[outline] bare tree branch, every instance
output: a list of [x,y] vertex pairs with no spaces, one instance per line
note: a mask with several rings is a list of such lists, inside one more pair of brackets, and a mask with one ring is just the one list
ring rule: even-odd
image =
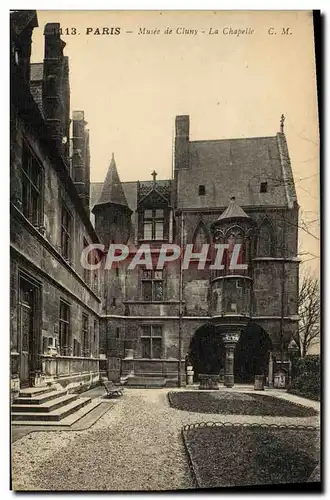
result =
[[320,307],[320,293],[319,280],[311,275],[305,275],[302,280],[299,293],[298,302],[298,307],[300,318],[299,325],[295,340],[299,348],[299,353],[301,357],[305,357],[309,348],[313,342],[319,335]]

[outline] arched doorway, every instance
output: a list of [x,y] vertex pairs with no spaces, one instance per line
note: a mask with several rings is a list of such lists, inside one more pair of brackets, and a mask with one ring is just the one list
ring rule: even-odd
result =
[[193,367],[194,373],[194,381],[198,381],[198,374],[220,374],[220,371],[224,369],[225,357],[225,350],[223,341],[221,335],[220,330],[208,322],[197,330],[191,340],[188,354],[189,360]]
[[272,349],[272,342],[267,332],[258,325],[252,322],[242,332],[235,349],[234,360],[234,374],[236,383],[253,383],[256,375],[266,375],[268,371],[268,366],[269,354]]

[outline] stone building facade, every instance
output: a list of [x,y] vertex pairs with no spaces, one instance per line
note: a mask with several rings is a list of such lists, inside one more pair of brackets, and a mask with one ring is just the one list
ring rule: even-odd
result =
[[92,385],[99,380],[99,337],[101,304],[100,289],[100,277],[97,272],[86,272],[80,264],[81,251],[87,244],[100,242],[90,221],[89,210],[89,170],[90,166],[89,137],[83,111],[74,111],[70,120],[69,62],[63,51],[65,44],[60,38],[58,23],[47,24],[44,29],[45,50],[43,64],[30,64],[32,31],[39,25],[35,11],[14,11],[11,15],[11,100],[10,133],[10,244],[11,258],[10,281],[11,347],[10,351],[12,389],[56,382],[71,390]]
[[[185,382],[185,360],[192,364],[197,374],[222,372],[226,385],[233,386],[234,379],[250,382],[256,374],[268,375],[271,383],[276,370],[289,370],[288,346],[298,325],[297,309],[299,266],[297,255],[298,225],[298,207],[282,117],[279,133],[272,137],[195,141],[189,139],[189,116],[176,116],[174,175],[172,179],[157,180],[155,171],[149,181],[121,182],[113,157],[104,183],[91,184],[91,204],[96,232],[106,247],[113,243],[127,244],[133,254],[142,243],[149,243],[156,257],[162,243],[176,243],[182,247],[191,242],[196,252],[200,251],[203,244],[230,243],[240,242],[248,270],[232,271],[225,265],[224,271],[214,271],[208,260],[203,271],[192,265],[182,272],[180,260],[168,264],[163,271],[143,269],[141,265],[133,271],[127,269],[129,260],[104,273],[102,313],[103,348],[108,360],[108,375],[115,380],[126,376],[130,385],[174,385]],[[216,353],[218,362],[206,353]]]
[[[65,45],[59,34],[59,23],[49,23],[44,28],[45,50],[43,63],[30,64],[32,31],[38,24],[35,11],[14,11],[11,15],[11,133],[10,141],[11,279],[11,379],[13,388],[55,382],[74,391],[98,382],[101,373],[116,381],[124,378],[129,385],[143,386],[184,384],[187,365],[192,364],[196,376],[220,374],[229,388],[236,381],[250,382],[257,374],[267,375],[271,384],[276,370],[289,366],[288,347],[298,324],[297,310],[299,261],[297,257],[298,207],[282,118],[279,132],[272,137],[190,141],[188,116],[177,116],[173,177],[159,181],[154,170],[151,180],[121,182],[113,155],[104,183],[90,183],[89,133],[83,111],[70,111],[69,61],[63,52]],[[183,249],[192,242],[194,253],[201,252],[204,244],[211,244],[204,269],[198,269],[198,255],[185,271],[180,258],[161,269],[140,267],[129,270],[129,258],[110,270],[104,268],[105,259],[96,254],[91,255],[94,263],[101,262],[98,269],[89,272],[81,266],[81,251],[91,244],[123,244],[128,245],[131,259],[142,244],[150,245],[154,262],[158,257],[162,243],[177,244]],[[212,269],[212,253],[217,243],[229,245],[223,256],[223,270]],[[229,264],[235,242],[242,244],[240,258],[248,267],[232,270]]]

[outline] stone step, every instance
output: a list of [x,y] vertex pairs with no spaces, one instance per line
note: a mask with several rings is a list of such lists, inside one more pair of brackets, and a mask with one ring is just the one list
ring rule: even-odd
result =
[[29,398],[35,396],[52,392],[56,392],[56,389],[52,387],[44,386],[46,387],[31,387],[23,389],[20,390],[18,397],[24,397]]
[[12,425],[19,426],[38,426],[51,427],[49,426],[58,427],[69,427],[80,420],[95,408],[103,402],[98,399],[94,399],[73,413],[57,421],[41,420],[22,420],[12,421]]
[[19,412],[12,412],[11,417],[12,421],[49,421],[51,422],[60,421],[66,417],[67,417],[81,408],[91,402],[91,398],[83,398],[81,397],[65,405],[50,412],[25,412],[27,411]]
[[11,407],[13,413],[28,412],[36,412],[40,413],[51,412],[77,399],[79,395],[75,394],[68,394],[70,395],[65,394],[58,397],[45,402],[41,404],[19,404],[15,400]]
[[36,405],[40,405],[58,397],[59,397],[63,396],[67,394],[67,390],[57,390],[55,391],[54,391],[35,396],[29,397],[19,397],[15,398],[14,403],[14,404],[31,405],[29,404]]

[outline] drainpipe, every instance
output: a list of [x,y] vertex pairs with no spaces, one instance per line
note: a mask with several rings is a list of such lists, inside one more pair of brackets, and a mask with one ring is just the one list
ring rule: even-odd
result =
[[282,242],[282,253],[281,286],[281,310],[280,333],[280,353],[281,367],[283,362],[283,338],[284,322],[285,304],[284,299],[285,301],[285,259],[286,255],[285,248],[286,240],[285,242],[286,236],[286,226],[284,221],[283,231]]
[[179,291],[179,350],[178,379],[178,386],[181,387],[181,379],[182,371],[181,367],[182,349],[182,327],[183,305],[183,275],[182,260],[183,238],[183,225],[184,221],[183,210],[181,211],[180,244],[180,268]]

